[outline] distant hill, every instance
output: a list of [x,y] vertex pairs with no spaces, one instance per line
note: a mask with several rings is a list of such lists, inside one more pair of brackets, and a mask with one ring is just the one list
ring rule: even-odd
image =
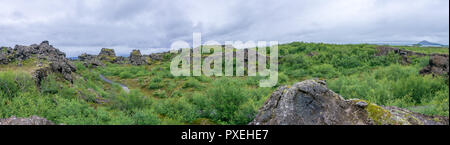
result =
[[444,46],[442,44],[430,42],[425,40],[424,40],[420,42],[415,45],[426,46],[437,46],[439,47]]

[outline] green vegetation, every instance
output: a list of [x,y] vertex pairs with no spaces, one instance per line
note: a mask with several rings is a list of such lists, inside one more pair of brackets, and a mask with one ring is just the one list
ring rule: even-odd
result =
[[[329,88],[347,98],[357,98],[367,100],[374,103],[391,106],[396,106],[406,108],[417,106],[427,106],[433,108],[437,108],[422,113],[438,115],[444,115],[448,116],[448,109],[449,104],[448,99],[448,94],[443,94],[448,92],[449,88],[446,80],[441,77],[433,77],[430,75],[422,76],[417,73],[421,67],[413,66],[403,66],[396,64],[394,64],[387,67],[382,68],[369,72],[347,76],[345,76],[335,79],[329,81]],[[444,107],[447,106],[446,109],[436,109]]]
[[[200,123],[215,124],[247,124],[252,120],[263,103],[278,86],[286,85],[312,78],[319,78],[327,80],[329,88],[347,98],[357,98],[381,105],[404,107],[417,112],[433,115],[449,115],[449,95],[448,77],[443,76],[419,75],[419,70],[428,64],[428,57],[413,57],[413,64],[403,65],[399,64],[400,57],[392,53],[385,56],[375,56],[377,45],[341,45],[294,42],[294,43],[280,45],[279,85],[271,88],[262,88],[258,87],[259,80],[265,78],[260,76],[252,77],[174,77],[170,72],[170,59],[175,55],[165,54],[162,61],[152,60],[152,65],[138,66],[111,64],[95,69],[89,69],[83,66],[81,62],[74,62],[77,69],[72,85],[57,74],[50,74],[42,83],[41,87],[37,88],[30,74],[26,73],[17,73],[10,69],[0,70],[0,118],[6,118],[11,116],[26,117],[33,115],[44,117],[57,123],[70,124],[136,124],[140,125],[155,124],[196,124]],[[98,77],[100,73],[112,80],[126,85],[132,90],[128,93],[124,92],[120,86],[107,84]],[[384,113],[379,113],[379,109],[369,107],[372,118],[383,118]],[[428,49],[429,53],[448,53],[448,48],[445,52],[440,49]],[[411,47],[407,50],[420,49]]]
[[426,54],[431,54],[435,53],[442,54],[449,54],[449,48],[447,47],[426,47],[410,46],[402,46],[399,48],[404,48],[404,49],[416,52],[418,52]]

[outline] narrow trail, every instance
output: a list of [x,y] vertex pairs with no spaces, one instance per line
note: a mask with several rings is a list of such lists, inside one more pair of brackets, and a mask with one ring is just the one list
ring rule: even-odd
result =
[[128,87],[120,83],[117,83],[110,80],[105,77],[101,74],[99,74],[99,77],[104,81],[112,85],[117,84],[119,84],[125,92],[129,93],[130,91]]

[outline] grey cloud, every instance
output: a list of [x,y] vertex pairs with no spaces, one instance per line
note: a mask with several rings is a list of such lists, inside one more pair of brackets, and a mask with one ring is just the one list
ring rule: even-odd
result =
[[0,45],[11,46],[18,44],[27,44],[38,43],[43,40],[48,40],[55,46],[66,50],[69,56],[75,56],[83,52],[96,53],[102,47],[116,47],[119,55],[127,55],[131,50],[136,48],[148,53],[160,51],[170,46],[172,42],[179,40],[192,41],[192,32],[201,32],[203,36],[203,42],[214,40],[221,42],[232,40],[246,41],[251,40],[256,41],[260,40],[285,42],[298,41],[336,43],[394,42],[413,43],[424,39],[439,43],[448,44],[449,34],[449,0],[443,0],[305,0],[301,1],[283,0],[215,0],[173,0],[169,1],[161,0],[40,0],[31,1],[25,0],[0,0]]

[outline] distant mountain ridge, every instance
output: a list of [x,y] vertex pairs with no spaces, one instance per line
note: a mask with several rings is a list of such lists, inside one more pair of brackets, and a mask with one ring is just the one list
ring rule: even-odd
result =
[[425,40],[422,41],[418,43],[417,44],[417,45],[426,46],[432,45],[435,46],[444,46],[442,44],[430,42]]

